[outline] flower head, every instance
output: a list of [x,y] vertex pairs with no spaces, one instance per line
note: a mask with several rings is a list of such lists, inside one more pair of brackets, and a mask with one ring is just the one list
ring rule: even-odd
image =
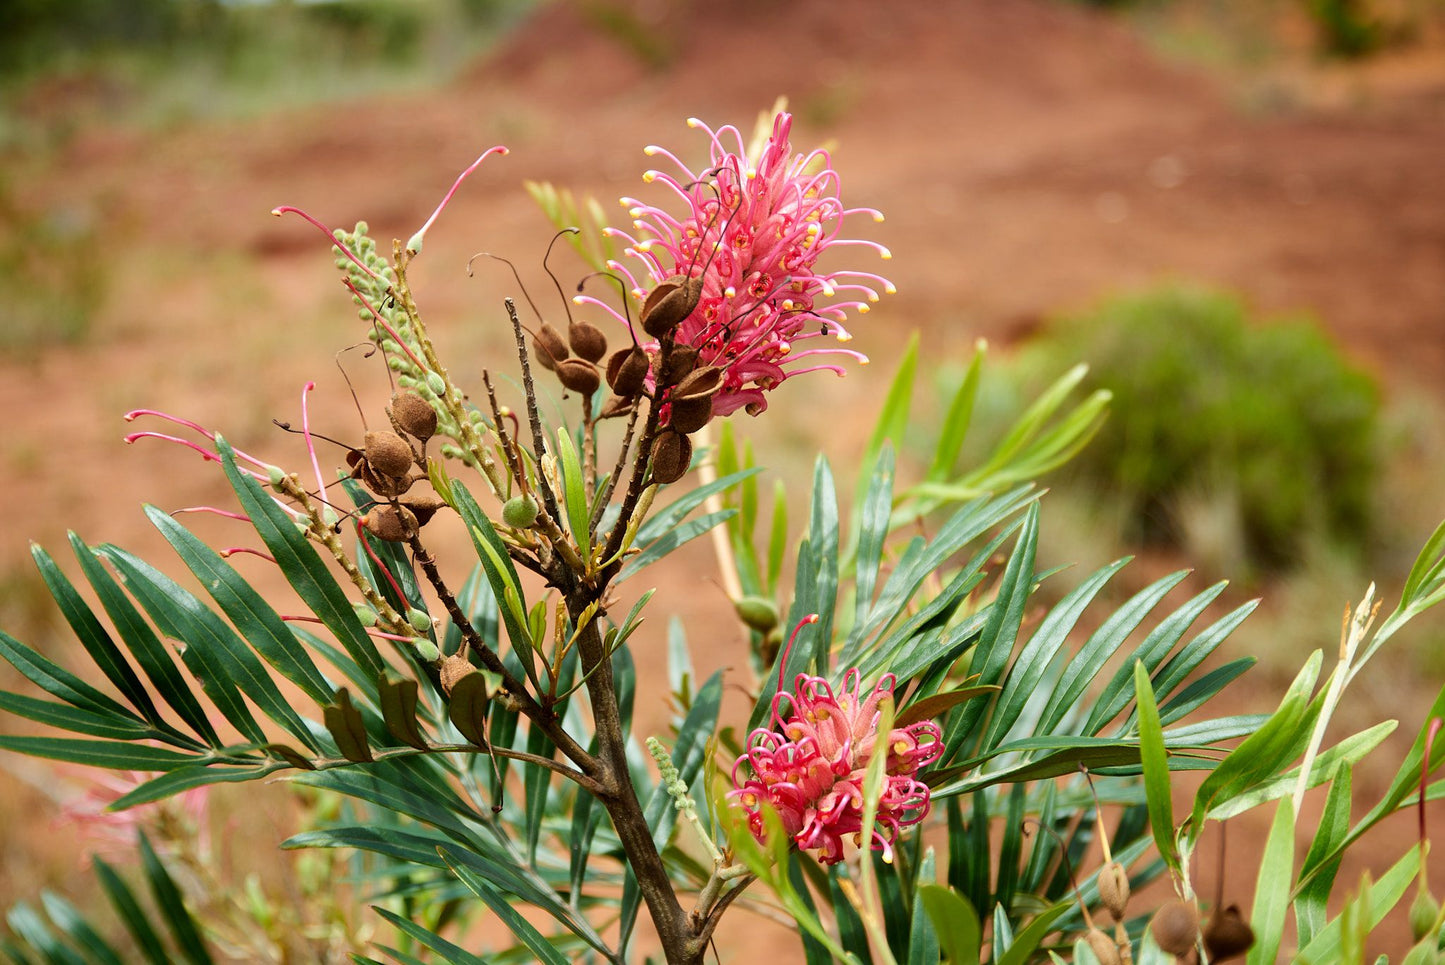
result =
[[[883,216],[873,209],[845,209],[839,197],[840,180],[825,150],[793,155],[789,142],[792,116],[780,112],[773,121],[772,132],[756,157],[749,158],[738,130],[729,126],[714,132],[695,119],[688,122],[711,137],[711,165],[698,174],[662,148],[648,147],[647,154],[667,156],[681,170],[681,180],[661,172],[649,171],[644,180],[667,184],[688,207],[680,220],[661,208],[624,198],[638,236],[609,230],[629,243],[627,252],[644,264],[646,285],[632,284],[639,298],[665,284],[700,277],[702,286],[695,305],[671,333],[676,343],[697,349],[699,364],[722,368],[722,384],[713,401],[713,415],[725,415],[741,407],[754,415],[766,408],[766,393],[789,377],[816,370],[844,371],[837,364],[814,362],[815,356],[843,354],[867,363],[861,354],[834,347],[799,349],[806,341],[830,335],[842,342],[851,337],[842,324],[850,308],[865,313],[881,291],[893,293],[893,285],[879,275],[853,270],[820,271],[817,262],[826,249],[853,245],[870,247],[887,259],[887,249],[873,242],[840,238],[846,215],[866,214],[881,222]],[[633,276],[619,263],[610,266]]]
[[[861,834],[864,806],[864,780],[869,763],[880,750],[887,755],[884,786],[878,804],[872,844],[888,857],[900,828],[920,822],[929,811],[929,787],[915,778],[920,768],[940,757],[943,745],[938,725],[926,721],[893,728],[885,735],[878,734],[881,701],[892,698],[895,678],[888,673],[867,693],[861,692],[859,670],[853,669],[846,674],[841,691],[835,692],[825,678],[799,674],[792,693],[780,692],[773,701],[773,728],[758,728],[749,737],[747,751],[734,763],[732,801],[746,811],[752,832],[761,838],[763,831],[762,809],[765,803],[776,811],[786,832],[801,849],[815,851],[822,863],[835,863],[843,858],[842,836]],[[779,711],[783,701],[790,703],[790,714],[785,720]]]

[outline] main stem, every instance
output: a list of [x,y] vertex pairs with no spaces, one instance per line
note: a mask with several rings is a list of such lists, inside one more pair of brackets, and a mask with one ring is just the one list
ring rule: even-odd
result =
[[[595,617],[580,630],[578,642],[584,672],[589,673],[587,687],[594,719],[603,790],[598,796],[611,819],[661,941],[669,965],[694,965],[701,960],[705,945],[697,943],[691,918],[681,905],[659,853],[631,779],[626,758],[626,742],[616,696],[611,663],[598,628]],[[586,591],[569,595],[568,606],[575,619],[590,604]]]

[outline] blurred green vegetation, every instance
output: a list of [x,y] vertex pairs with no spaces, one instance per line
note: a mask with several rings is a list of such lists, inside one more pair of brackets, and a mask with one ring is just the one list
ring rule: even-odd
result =
[[48,345],[77,343],[85,338],[108,287],[109,273],[97,241],[93,215],[84,204],[37,212],[24,207],[14,191],[0,178],[0,260],[18,282],[17,291],[0,314],[0,357],[27,355]]
[[1382,447],[1379,391],[1371,377],[1352,365],[1310,318],[1258,319],[1237,296],[1205,289],[1174,285],[1110,299],[1084,314],[1059,317],[1015,362],[1017,379],[1031,383],[1030,372],[1051,372],[1080,359],[1092,366],[1085,384],[1114,393],[1110,419],[1068,471],[1104,504],[1128,544],[1195,551],[1262,574],[1287,570],[1324,546],[1358,559],[1371,544]]
[[284,0],[68,0],[9,0],[0,11],[0,147],[38,148],[101,116],[111,121],[166,124],[206,117],[256,113],[281,106],[366,94],[382,89],[413,88],[443,81],[491,44],[534,0],[333,0],[324,3]]

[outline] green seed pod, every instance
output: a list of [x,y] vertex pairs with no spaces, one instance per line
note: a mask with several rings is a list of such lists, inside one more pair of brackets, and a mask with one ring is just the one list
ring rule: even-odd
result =
[[780,617],[777,607],[771,599],[759,596],[745,596],[733,602],[738,617],[750,628],[765,635],[778,626]]
[[581,358],[596,364],[605,356],[607,349],[607,341],[601,330],[591,322],[574,320],[569,323],[568,340],[572,351]]
[[377,613],[367,604],[358,602],[353,604],[353,608],[356,615],[363,627],[370,628],[375,626],[377,622]]
[[1127,872],[1117,860],[1107,863],[1099,874],[1097,883],[1101,903],[1106,907],[1116,921],[1125,921],[1130,894],[1130,887]]
[[1418,942],[1436,930],[1440,911],[1440,904],[1425,887],[1419,887],[1409,909],[1408,917],[1414,939]]
[[431,629],[432,621],[429,615],[424,611],[418,608],[410,608],[407,614],[408,621],[417,632],[426,633]]
[[1198,913],[1194,905],[1179,899],[1173,899],[1160,907],[1150,921],[1149,928],[1161,950],[1176,957],[1185,955],[1194,948],[1199,936]]
[[516,529],[525,529],[531,526],[535,521],[539,511],[537,501],[529,494],[521,494],[511,498],[504,503],[502,511],[503,521],[509,526]]
[[1232,904],[1221,910],[1216,908],[1208,920],[1203,936],[1204,945],[1210,962],[1221,962],[1242,955],[1253,946],[1255,938],[1252,928],[1244,919],[1237,905]]
[[426,375],[427,386],[435,397],[439,398],[445,395],[446,389],[446,382],[439,373],[428,371]]
[[440,659],[440,652],[436,645],[428,639],[424,638],[416,638],[414,642],[418,657],[425,662],[429,663],[433,663]]
[[555,370],[558,378],[564,387],[583,395],[589,396],[597,390],[601,383],[601,376],[596,366],[590,362],[582,359],[570,358],[557,362]]

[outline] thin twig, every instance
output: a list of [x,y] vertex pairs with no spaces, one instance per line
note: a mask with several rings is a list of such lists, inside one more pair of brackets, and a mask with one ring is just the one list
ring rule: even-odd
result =
[[641,396],[637,396],[633,400],[616,464],[606,483],[602,496],[596,503],[596,510],[591,521],[591,535],[595,538],[596,529],[615,489],[616,483],[624,470],[627,456],[630,449],[641,404]]

